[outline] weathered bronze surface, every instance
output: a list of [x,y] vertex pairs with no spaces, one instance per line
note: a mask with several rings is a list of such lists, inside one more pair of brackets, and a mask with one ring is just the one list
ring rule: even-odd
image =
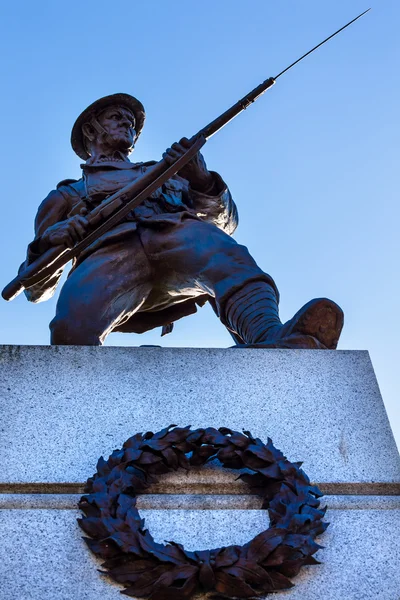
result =
[[[51,323],[51,343],[57,344],[99,345],[111,331],[143,332],[159,325],[170,331],[173,321],[196,311],[196,306],[211,300],[218,316],[233,334],[237,342],[249,345],[260,344],[271,347],[336,348],[343,321],[342,312],[336,304],[323,298],[311,301],[290,321],[282,326],[278,314],[278,293],[273,279],[260,269],[244,246],[239,245],[230,237],[237,225],[237,211],[226,184],[217,173],[209,171],[200,152],[118,223],[82,250],[74,260],[73,267],[60,293],[55,317]],[[82,179],[61,181],[40,205],[35,223],[35,240],[29,245],[26,262],[21,267],[22,271],[52,249],[71,248],[79,244],[93,225],[87,217],[111,195],[145,175],[154,163],[131,163],[128,158],[141,131],[144,120],[144,109],[140,102],[128,94],[117,94],[97,100],[79,116],[74,126],[71,139],[73,148],[84,161]],[[31,302],[39,302],[52,296],[62,273],[64,264],[24,291]],[[184,138],[163,154],[164,164],[174,165],[194,144]]]
[[[298,574],[303,565],[319,564],[313,556],[320,547],[314,540],[329,526],[323,519],[326,510],[320,508],[321,493],[301,469],[301,463],[292,463],[268,440],[266,444],[246,431],[242,433],[225,428],[215,429],[211,427],[192,431],[190,427],[180,428],[173,425],[157,433],[136,434],[126,441],[121,450],[115,450],[106,462],[102,456],[98,462],[96,474],[87,481],[86,494],[78,503],[85,516],[77,521],[89,538],[84,538],[91,550],[105,561],[102,566],[111,578],[124,585],[123,595],[150,598],[154,600],[187,600],[196,592],[210,592],[213,599],[254,598],[293,587],[290,578]],[[239,477],[247,483],[252,493],[260,495],[263,499],[262,508],[269,511],[270,527],[242,546],[233,546],[191,552],[173,541],[163,544],[157,543],[145,526],[136,507],[136,495],[148,490],[150,485],[157,482],[160,474],[203,465],[216,457],[224,467],[231,469],[247,469]]]
[[35,222],[35,237],[17,277],[4,288],[2,295],[8,301],[24,290],[29,301],[39,302],[52,296],[66,264],[73,259],[73,267],[60,295],[55,318],[50,323],[52,344],[100,345],[111,331],[142,332],[158,326],[163,326],[163,334],[172,331],[173,321],[195,311],[208,300],[239,346],[264,347],[336,349],[343,324],[343,313],[335,303],[325,298],[311,300],[283,326],[278,315],[279,294],[272,278],[258,267],[245,247],[237,244],[230,236],[238,226],[237,210],[222,176],[208,170],[200,150],[205,141],[246,108],[275,83],[277,78],[367,12],[365,11],[294,62],[276,76],[263,82],[189,140],[184,138],[167,150],[159,163],[131,163],[128,158],[143,128],[145,113],[142,103],[128,94],[115,94],[96,101],[80,114],[74,125],[71,140],[74,151],[85,161],[81,180],[62,180],[41,204]]

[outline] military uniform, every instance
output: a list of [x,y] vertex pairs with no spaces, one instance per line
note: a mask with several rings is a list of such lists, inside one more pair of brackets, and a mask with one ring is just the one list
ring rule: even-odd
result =
[[[167,326],[173,321],[196,311],[196,304],[201,305],[211,298],[215,298],[215,305],[223,321],[223,306],[226,298],[249,281],[259,279],[271,282],[271,278],[258,267],[244,246],[237,244],[230,236],[236,228],[238,220],[236,207],[226,185],[217,173],[213,173],[214,182],[212,195],[198,192],[191,188],[188,181],[176,175],[154,193],[129,215],[124,221],[102,236],[76,259],[68,278],[61,291],[56,316],[50,325],[54,337],[73,335],[91,344],[111,331],[120,331],[140,333],[157,326]],[[78,181],[69,180],[61,182],[48,196],[39,208],[35,223],[36,240],[28,247],[27,264],[37,258],[38,239],[48,227],[73,215],[83,203],[89,211],[108,196],[142,175],[152,163],[133,163],[117,160],[83,166],[83,177]],[[25,291],[29,301],[38,302],[52,296],[62,273],[60,269],[55,275]]]
[[[219,175],[194,162],[197,173],[203,173],[208,186],[200,192],[193,188],[187,180],[177,174],[158,189],[120,223],[103,235],[77,256],[59,298],[55,317],[50,325],[53,344],[101,344],[112,330],[140,333],[161,325],[167,332],[174,321],[197,310],[196,306],[211,301],[215,311],[240,344],[290,348],[335,348],[343,323],[343,313],[336,304],[325,298],[311,300],[284,326],[280,321],[278,309],[279,294],[271,277],[259,268],[245,247],[236,243],[231,237],[238,224],[237,210],[227,186]],[[35,260],[46,243],[41,243],[41,238],[48,228],[84,211],[90,211],[106,198],[141,176],[153,163],[130,163],[126,154],[116,149],[112,132],[121,127],[107,121],[107,131],[96,117],[112,105],[126,107],[124,125],[130,132],[132,145],[140,134],[145,118],[143,105],[129,94],[116,94],[99,99],[82,112],[74,124],[71,139],[73,149],[86,163],[82,165],[83,175],[79,181],[67,180],[60,183],[40,205],[35,223],[35,240],[30,244],[23,268]],[[25,291],[29,300],[36,303],[52,296],[62,274],[61,270]],[[92,156],[86,145],[87,139],[101,141]],[[66,231],[78,217],[59,229]],[[176,160],[176,151],[171,153],[168,160]]]

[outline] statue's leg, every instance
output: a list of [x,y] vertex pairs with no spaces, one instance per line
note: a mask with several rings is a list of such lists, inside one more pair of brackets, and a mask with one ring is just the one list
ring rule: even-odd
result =
[[[304,307],[287,323],[283,325],[280,319],[278,309],[279,295],[273,279],[260,269],[245,247],[236,243],[232,238],[212,224],[188,219],[171,231],[171,236],[164,230],[162,242],[157,240],[157,235],[148,238],[148,247],[145,252],[155,253],[158,260],[169,269],[180,274],[182,280],[196,284],[202,290],[215,298],[216,311],[223,323],[248,345],[259,345],[275,347],[320,348],[336,348],[343,322],[343,313],[335,303],[325,298],[313,300]],[[157,255],[159,246],[163,251],[162,256]]]
[[101,345],[107,336],[117,325],[126,320],[140,308],[152,290],[151,269],[137,236],[134,240],[124,240],[124,246],[120,243],[105,246],[87,257],[72,271],[63,287],[57,304],[56,315],[50,324],[52,344],[73,345]]
[[277,297],[272,287],[262,282],[252,282],[244,285],[241,289],[230,296],[227,300],[224,307],[225,320],[228,327],[237,333],[247,346],[279,347],[284,348],[303,348],[336,349],[343,323],[343,314],[339,306],[330,300],[325,298],[313,299],[300,309],[292,319],[283,325],[279,317]]

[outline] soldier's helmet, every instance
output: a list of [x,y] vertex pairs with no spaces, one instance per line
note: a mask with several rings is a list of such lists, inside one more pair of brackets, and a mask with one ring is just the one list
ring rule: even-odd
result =
[[138,138],[142,130],[145,119],[145,110],[141,102],[131,95],[123,93],[118,93],[100,98],[87,107],[77,118],[72,129],[71,138],[71,144],[73,149],[78,156],[84,160],[88,159],[89,155],[86,149],[84,141],[84,136],[82,130],[82,125],[87,122],[97,114],[109,107],[117,105],[128,108],[133,114],[135,118],[135,130],[136,132],[135,143]]

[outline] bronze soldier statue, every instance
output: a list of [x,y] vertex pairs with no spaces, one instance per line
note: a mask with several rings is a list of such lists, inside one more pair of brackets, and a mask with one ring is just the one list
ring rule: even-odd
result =
[[[161,325],[164,333],[170,331],[173,321],[197,311],[196,305],[210,301],[221,322],[229,329],[238,344],[248,346],[336,349],[343,322],[343,313],[335,303],[325,298],[311,300],[287,323],[281,324],[278,312],[279,294],[273,279],[258,267],[246,248],[232,239],[238,220],[236,207],[225,183],[219,174],[208,170],[202,156],[200,153],[126,217],[77,256],[58,300],[56,314],[50,325],[52,344],[100,345],[111,331],[141,333]],[[88,222],[85,215],[110,195],[143,175],[154,163],[131,163],[129,157],[141,132],[145,117],[143,105],[131,95],[120,93],[101,98],[84,110],[74,124],[71,140],[74,151],[83,161],[81,179],[61,181],[40,205],[35,222],[35,240],[28,246],[27,258],[21,269],[25,268],[53,246],[62,245],[72,247],[86,236]],[[63,270],[59,268],[55,273],[24,291],[29,301],[36,302],[52,297]],[[190,142],[184,137],[162,156],[171,165],[188,149]]]

